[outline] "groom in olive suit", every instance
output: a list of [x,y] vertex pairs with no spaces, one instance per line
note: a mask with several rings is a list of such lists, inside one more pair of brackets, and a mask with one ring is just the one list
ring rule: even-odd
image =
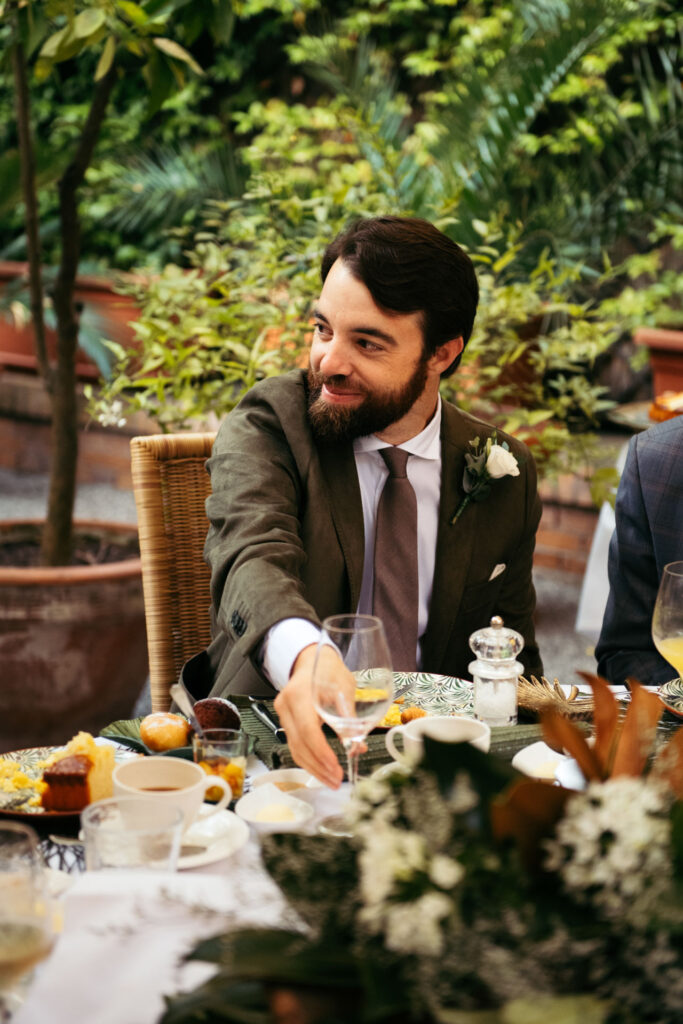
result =
[[[194,695],[278,694],[276,704],[294,758],[328,785],[338,786],[343,773],[321,730],[311,698],[311,672],[321,620],[332,613],[373,612],[373,576],[383,568],[372,563],[378,499],[389,472],[379,449],[396,446],[408,452],[407,474],[417,499],[417,579],[414,585],[417,642],[411,664],[394,666],[468,678],[469,635],[499,615],[526,640],[521,658],[527,672],[542,673],[533,627],[532,557],[540,512],[533,458],[522,444],[439,398],[439,380],[455,370],[472,328],[479,293],[474,269],[465,252],[428,222],[411,218],[387,217],[358,220],[328,246],[322,261],[323,288],[313,313],[314,331],[308,371],[296,371],[258,383],[221,425],[208,465],[213,489],[206,508],[211,525],[204,552],[212,572],[212,644],[183,668],[183,679]],[[488,490],[463,508],[465,459],[477,437],[480,451],[490,436],[501,446]],[[333,649],[324,649],[342,679],[346,670]]]

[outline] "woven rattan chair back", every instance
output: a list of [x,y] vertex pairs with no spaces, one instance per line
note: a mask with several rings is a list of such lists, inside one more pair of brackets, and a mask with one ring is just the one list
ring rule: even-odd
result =
[[137,436],[131,440],[131,460],[133,487],[137,509],[148,647],[152,711],[166,711],[170,705],[169,687],[178,679],[180,669],[186,660],[206,647],[210,639],[210,574],[203,557],[203,548],[208,528],[204,502],[210,491],[210,479],[205,468],[215,437],[214,433]]

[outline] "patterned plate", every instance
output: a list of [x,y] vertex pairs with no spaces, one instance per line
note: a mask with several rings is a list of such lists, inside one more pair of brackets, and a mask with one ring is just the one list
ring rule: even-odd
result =
[[[14,808],[7,805],[12,795],[5,793],[0,787],[0,817],[9,817],[22,820],[51,820],[65,822],[79,819],[80,811],[45,811],[41,806],[31,807],[22,806]],[[20,750],[0,754],[0,759],[17,762],[22,771],[31,779],[39,779],[42,774],[42,764],[54,751],[63,749],[63,747],[47,746],[48,747],[27,748]],[[131,757],[131,753],[120,748],[116,752],[115,757],[117,761]],[[32,793],[27,791],[26,800]]]
[[393,674],[396,692],[403,692],[404,704],[414,704],[425,710],[428,714],[437,715],[452,714],[473,715],[473,684],[463,679],[422,672],[406,673],[397,672]]
[[683,679],[676,678],[660,686],[658,691],[658,695],[669,711],[683,718]]
[[[0,757],[4,760],[18,763],[19,767],[31,779],[39,779],[42,774],[42,764],[58,747],[46,747],[28,748],[11,752],[3,753]],[[55,819],[62,820],[78,817],[78,812],[64,811],[45,811],[41,806],[31,807],[22,806],[18,808],[4,806],[11,796],[0,790],[0,815],[21,819],[30,819],[38,815],[42,819]]]

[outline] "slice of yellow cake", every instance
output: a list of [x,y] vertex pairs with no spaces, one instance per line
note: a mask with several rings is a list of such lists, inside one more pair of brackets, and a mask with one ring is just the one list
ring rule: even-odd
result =
[[43,771],[43,790],[41,801],[44,809],[50,811],[80,811],[90,802],[113,796],[112,774],[114,766],[114,750],[109,745],[97,745],[92,736],[85,732],[79,732]]

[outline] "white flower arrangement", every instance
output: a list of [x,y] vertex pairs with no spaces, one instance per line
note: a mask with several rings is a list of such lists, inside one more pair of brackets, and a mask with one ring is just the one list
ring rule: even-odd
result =
[[619,777],[589,784],[585,793],[578,794],[569,801],[564,817],[558,824],[555,837],[548,845],[547,870],[558,871],[568,891],[579,901],[597,906],[604,915],[637,924],[645,919],[670,887],[672,880],[671,844],[671,792],[656,782],[642,778]]

